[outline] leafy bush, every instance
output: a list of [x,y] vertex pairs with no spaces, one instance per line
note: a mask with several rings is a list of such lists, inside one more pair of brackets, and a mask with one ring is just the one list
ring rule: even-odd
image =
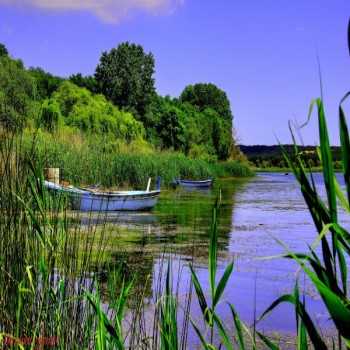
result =
[[39,120],[39,125],[43,125],[47,130],[52,132],[56,130],[59,124],[59,123],[62,119],[60,108],[56,100],[50,99],[48,99],[43,102],[41,109]]
[[20,60],[13,60],[6,56],[0,56],[0,121],[8,128],[21,128],[25,125],[28,118],[33,117],[36,105],[35,104],[36,88],[35,81],[28,72],[24,69],[23,64]]
[[162,97],[158,96],[152,103],[145,118],[146,135],[151,142],[163,149],[171,149],[179,150],[187,154],[191,151],[193,155],[197,145],[210,157],[216,157],[223,160],[229,158],[233,143],[231,123],[223,119],[213,108],[206,108],[201,110],[187,102],[183,103],[179,100],[168,97]]
[[130,140],[142,137],[144,133],[144,129],[141,123],[135,120],[130,113],[121,111],[105,99],[104,95],[94,95],[86,89],[78,87],[69,81],[65,81],[52,96],[48,103],[44,101],[43,108],[47,105],[58,105],[64,119],[65,124],[75,127],[87,133],[108,134],[114,135],[114,137],[126,140]]
[[40,99],[45,99],[51,97],[52,93],[57,90],[59,86],[64,80],[64,79],[53,75],[49,73],[38,67],[39,68],[31,68],[28,70],[29,74],[33,77],[36,83],[37,91],[37,98]]

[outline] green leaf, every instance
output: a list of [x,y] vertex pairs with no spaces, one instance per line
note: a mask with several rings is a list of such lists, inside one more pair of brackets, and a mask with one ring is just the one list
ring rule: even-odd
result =
[[98,301],[95,301],[95,298],[91,293],[85,292],[86,297],[93,308],[98,318],[99,325],[98,330],[98,341],[100,349],[105,347],[105,334],[104,329],[109,333],[113,340],[116,344],[118,350],[123,350],[124,348],[123,340],[122,336],[112,325],[103,311]]
[[336,195],[339,200],[340,203],[344,210],[348,213],[350,213],[350,208],[349,203],[342,190],[336,178],[334,180],[335,185]]
[[[302,319],[300,318],[299,313],[300,305],[302,305],[298,302],[296,302],[295,305],[296,316],[297,326],[297,350],[307,350],[307,339],[306,330]],[[294,297],[296,301],[299,301],[299,294],[298,279],[295,284],[294,293]],[[302,303],[303,307],[305,308],[305,303]]]
[[233,269],[233,262],[231,262],[226,268],[223,275],[218,284],[216,288],[214,297],[213,302],[213,308],[216,306],[220,299],[223,293],[229,279],[232,273]]
[[[214,322],[217,324],[218,330],[226,350],[233,350],[234,348],[231,340],[229,336],[228,335],[226,330],[218,316],[214,313],[213,316]],[[241,349],[244,350],[244,348]]]
[[275,344],[264,335],[261,333],[257,331],[258,336],[260,337],[267,347],[271,350],[280,350],[279,346],[278,346]]
[[214,348],[212,347],[206,342],[204,337],[198,328],[192,320],[191,319],[191,323],[201,342],[205,350],[211,350]]
[[212,216],[212,224],[210,232],[209,258],[208,260],[210,280],[210,285],[212,298],[214,299],[215,291],[215,284],[217,265],[217,204],[216,204],[213,209]]
[[235,326],[237,332],[238,340],[240,347],[241,350],[245,350],[245,346],[244,341],[242,329],[242,324],[240,319],[232,304],[229,304],[233,318]]
[[[350,145],[348,129],[346,120],[344,112],[340,103],[339,110],[339,114],[340,136],[340,140],[342,155],[343,173],[347,191],[348,203],[350,203]],[[343,98],[345,98],[350,95],[350,93],[349,93]]]
[[[345,305],[343,300],[336,294],[325,284],[320,280],[318,276],[314,273],[296,256],[292,253],[290,253],[293,257],[298,263],[311,280],[317,289],[326,305],[327,308],[338,330],[343,337],[348,340],[350,339],[350,313],[349,304]],[[310,329],[309,328],[304,319],[304,322],[309,333]]]
[[196,274],[192,266],[193,265],[190,265],[191,275],[193,285],[194,285],[198,300],[202,313],[203,316],[207,323],[209,323],[209,311],[206,299],[204,295],[203,291]]
[[347,275],[348,277],[347,270],[347,266],[345,258],[343,253],[343,249],[338,245],[341,243],[337,242],[338,258],[339,265],[340,269],[341,279],[343,287],[343,294],[346,295],[347,295]]
[[263,313],[259,319],[259,321],[263,318],[280,304],[286,302],[296,305],[296,303],[300,304],[297,311],[299,315],[304,323],[309,335],[311,340],[315,347],[315,349],[322,350],[327,350],[327,347],[318,333],[310,317],[306,311],[304,307],[299,300],[295,300],[295,296],[290,294],[286,294],[281,296],[272,303]]
[[332,156],[329,141],[327,126],[325,116],[323,103],[321,99],[317,99],[318,112],[319,126],[320,148],[322,157],[322,164],[324,180],[327,193],[329,210],[332,222],[337,222],[337,210],[336,195],[334,181],[334,174]]

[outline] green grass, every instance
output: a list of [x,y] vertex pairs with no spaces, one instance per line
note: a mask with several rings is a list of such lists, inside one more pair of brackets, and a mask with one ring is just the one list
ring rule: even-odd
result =
[[[314,184],[312,173],[303,160],[296,144],[293,157],[284,152],[284,156],[300,185],[301,191],[313,219],[318,235],[315,239],[315,244],[309,247],[309,254],[291,252],[281,241],[286,250],[286,258],[295,260],[305,274],[313,284],[328,311],[329,316],[338,332],[338,340],[334,347],[341,349],[344,343],[346,348],[350,348],[350,300],[348,292],[348,263],[350,256],[350,234],[341,224],[338,220],[338,202],[342,207],[349,214],[350,196],[349,158],[350,146],[348,130],[344,112],[341,103],[339,109],[340,138],[342,154],[343,172],[347,193],[344,194],[335,176],[334,165],[332,159],[323,101],[319,98],[311,103],[310,114],[315,105],[317,110],[319,129],[320,146],[318,150],[318,154],[322,164],[322,171],[327,198],[326,203],[322,201]],[[324,339],[309,315],[305,303],[300,300],[298,287],[296,283],[294,293],[281,296],[263,313],[262,318],[280,304],[286,302],[294,305],[296,314],[299,349],[307,349],[307,336],[316,349],[328,349]],[[316,247],[321,244],[321,254],[316,254]],[[311,178],[306,175],[311,172]]]
[[[297,279],[293,291],[279,297],[262,313],[251,329],[241,320],[232,302],[225,305],[231,316],[230,324],[224,323],[216,311],[233,276],[234,264],[228,263],[222,276],[217,276],[217,228],[220,217],[220,202],[214,206],[209,235],[208,267],[209,295],[200,283],[194,267],[190,264],[191,283],[184,304],[179,303],[178,286],[173,286],[173,270],[171,260],[163,256],[161,265],[168,266],[156,276],[144,276],[144,288],[134,290],[136,274],[130,276],[119,266],[106,266],[110,237],[107,224],[97,231],[93,225],[83,228],[66,215],[67,200],[64,196],[54,198],[48,195],[42,183],[43,150],[34,145],[31,150],[18,136],[2,132],[0,136],[1,177],[0,190],[0,290],[0,343],[11,338],[19,346],[24,337],[31,339],[31,347],[35,348],[40,337],[58,337],[57,348],[136,349],[191,349],[187,335],[190,329],[194,331],[203,349],[257,349],[263,347],[276,350],[282,348],[273,338],[259,332],[259,321],[265,318],[282,303],[289,303],[296,320],[296,349],[328,349],[330,340],[326,339],[309,313],[304,297],[300,293]],[[345,192],[340,188],[334,172],[322,99],[317,99],[313,105],[317,107],[320,141],[319,152],[327,197],[323,202],[297,146],[293,155],[285,154],[285,158],[298,181],[318,234],[308,253],[293,252],[281,242],[275,241],[286,249],[284,258],[296,261],[305,275],[314,285],[339,336],[331,341],[333,349],[350,348],[350,308],[348,272],[348,262],[350,258],[350,234],[339,221],[338,206],[341,205],[346,213],[350,214],[350,144],[347,124],[342,106],[339,107],[339,117]],[[142,184],[145,169],[153,170],[150,175],[163,175],[169,182],[175,170],[164,169],[174,163],[188,176],[195,174],[203,176],[201,172],[209,167],[208,163],[189,159],[180,154],[147,154],[141,155],[108,153],[97,158],[98,152],[91,148],[87,151],[82,149],[80,160],[77,153],[64,152],[57,146],[64,163],[77,168],[90,166],[94,161],[99,172],[93,175],[80,175],[79,182],[112,179],[118,184],[123,182]],[[108,176],[102,174],[103,166],[118,167],[121,163],[133,180],[122,180],[120,171],[111,171]],[[218,177],[238,170],[234,163],[216,163]],[[200,306],[202,322],[195,321],[191,311],[192,297]],[[151,284],[156,286],[151,303],[151,316],[146,309],[145,301]]]
[[[181,153],[169,152],[160,152],[143,148],[143,145],[134,144],[128,145],[115,144],[101,138],[92,138],[82,139],[72,133],[71,138],[56,136],[46,133],[36,134],[35,145],[35,152],[42,167],[57,167],[61,169],[63,179],[77,185],[86,184],[84,185],[99,184],[106,187],[120,186],[134,186],[140,188],[145,188],[149,177],[161,176],[163,182],[167,187],[176,178],[204,179],[209,177],[240,176],[249,176],[253,174],[247,164],[238,161],[216,162],[190,158]],[[34,138],[30,135],[26,135],[24,141],[24,151],[32,152]]]

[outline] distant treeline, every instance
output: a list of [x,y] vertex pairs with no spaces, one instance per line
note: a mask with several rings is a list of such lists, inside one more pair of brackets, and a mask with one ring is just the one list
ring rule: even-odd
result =
[[[270,146],[262,145],[254,145],[250,146],[240,145],[239,148],[253,165],[258,168],[269,168],[273,167],[282,168],[286,168],[287,165],[282,154],[281,147],[280,145],[274,145]],[[302,152],[304,158],[311,167],[319,167],[321,164],[318,156],[317,151],[315,146],[298,146],[299,151]],[[340,168],[341,152],[340,147],[334,146],[331,149],[334,162],[336,168]],[[293,155],[294,145],[287,145],[282,145],[289,155]]]

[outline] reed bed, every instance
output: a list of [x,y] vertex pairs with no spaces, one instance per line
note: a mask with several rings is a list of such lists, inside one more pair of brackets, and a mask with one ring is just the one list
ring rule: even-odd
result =
[[[175,178],[201,179],[211,177],[250,176],[254,174],[246,163],[234,160],[225,162],[219,162],[190,158],[181,153],[154,151],[136,143],[128,145],[111,143],[108,139],[90,137],[83,141],[78,138],[74,140],[74,133],[71,141],[64,138],[46,133],[38,133],[35,138],[35,152],[43,167],[56,167],[61,169],[63,179],[77,185],[84,184],[98,184],[105,187],[117,187],[131,186],[143,188],[146,184],[149,177],[162,176],[163,185],[169,186]],[[25,148],[30,150],[33,146],[33,136],[26,136],[24,144]]]
[[[343,171],[346,186],[344,194],[334,175],[323,103],[319,98],[311,105],[317,108],[320,137],[319,156],[321,160],[327,199],[323,202],[314,183],[310,170],[297,146],[292,156],[285,153],[285,158],[297,179],[318,233],[308,253],[291,252],[282,242],[275,241],[285,247],[286,251],[282,258],[295,260],[306,277],[310,279],[323,302],[338,333],[336,337],[325,338],[308,312],[308,306],[300,293],[297,279],[293,292],[281,296],[256,319],[253,325],[246,325],[239,317],[232,302],[225,305],[231,316],[230,324],[224,323],[217,311],[217,306],[222,300],[226,288],[230,285],[234,268],[233,263],[228,263],[221,277],[217,275],[217,259],[218,245],[217,228],[220,217],[220,202],[214,205],[209,233],[208,267],[209,295],[201,285],[194,267],[189,263],[191,279],[185,301],[179,299],[178,290],[179,278],[173,278],[174,273],[181,274],[172,267],[172,259],[167,254],[160,258],[160,273],[145,277],[144,288],[136,290],[134,282],[137,276],[128,274],[127,266],[111,264],[107,266],[103,254],[108,244],[108,235],[94,233],[97,227],[88,224],[89,234],[83,235],[80,226],[66,216],[67,200],[64,196],[51,197],[43,186],[42,170],[45,158],[35,143],[29,148],[17,134],[1,134],[0,153],[1,160],[0,209],[0,343],[5,347],[33,349],[43,342],[50,348],[65,349],[192,349],[194,344],[188,344],[188,333],[193,330],[201,347],[206,350],[227,349],[283,349],[284,345],[259,331],[259,322],[282,303],[289,303],[296,320],[296,349],[350,349],[350,303],[348,285],[348,266],[350,251],[350,234],[338,221],[338,205],[350,214],[350,141],[342,103],[339,108],[339,116]],[[116,167],[124,160],[128,175],[134,174],[131,183],[142,184],[144,168],[154,170],[146,175],[159,175],[156,165],[152,164],[153,154],[140,158],[134,155],[119,155],[118,164],[109,153],[97,158],[97,152],[92,157],[100,174],[84,175],[71,170],[72,174],[82,177],[73,181],[86,182],[110,178],[102,174],[103,167],[110,163]],[[81,170],[89,164],[91,149],[80,155],[64,153],[54,157]],[[191,310],[192,303],[199,303],[201,318],[195,320]],[[119,170],[112,173],[115,183],[123,182]],[[152,285],[151,302],[146,296]],[[142,171],[134,168],[136,163]],[[183,158],[183,163],[192,161]],[[193,173],[198,170],[196,163]]]

